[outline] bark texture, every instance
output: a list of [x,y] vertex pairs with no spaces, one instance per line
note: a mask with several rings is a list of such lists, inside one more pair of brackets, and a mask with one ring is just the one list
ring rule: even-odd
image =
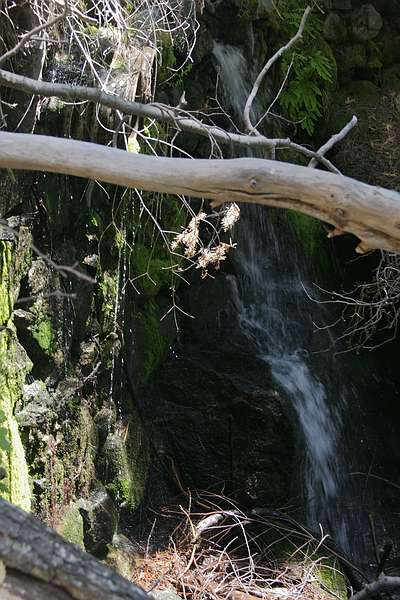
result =
[[126,187],[206,198],[212,200],[214,206],[230,201],[254,203],[290,209],[307,214],[331,224],[335,227],[334,234],[351,233],[360,238],[359,253],[376,248],[400,253],[400,194],[394,191],[367,185],[347,177],[282,162],[251,158],[220,160],[169,158],[133,154],[91,143],[45,136],[0,132],[0,168],[31,170],[43,170],[108,182]]
[[49,600],[149,600],[147,594],[141,589],[126,580],[88,554],[66,541],[54,531],[46,527],[38,520],[29,514],[0,499],[0,562],[5,568],[5,579],[0,584],[0,599],[5,600],[35,599]]

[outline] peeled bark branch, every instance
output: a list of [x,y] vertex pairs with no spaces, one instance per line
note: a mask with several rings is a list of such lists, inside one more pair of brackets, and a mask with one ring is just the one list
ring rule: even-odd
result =
[[262,159],[248,158],[217,160],[171,158],[137,155],[91,143],[45,136],[0,132],[0,168],[47,171],[107,182],[126,187],[212,199],[214,207],[225,202],[245,202],[290,209],[307,214],[331,224],[337,229],[353,234],[361,240],[359,247],[360,253],[369,249],[382,249],[400,253],[400,194],[394,191],[371,186],[346,177],[295,165]]
[[149,596],[143,590],[121,577],[117,573],[67,541],[29,514],[1,499],[0,500],[0,564],[4,575],[0,580],[0,599],[5,600],[20,600],[27,598],[34,600],[149,600]]
[[381,575],[374,581],[364,586],[362,590],[351,596],[351,600],[365,600],[373,597],[383,592],[392,591],[400,591],[400,577],[392,576]]
[[178,130],[188,132],[208,138],[218,143],[255,149],[264,148],[268,150],[290,148],[310,158],[314,158],[328,169],[334,172],[339,172],[329,160],[315,152],[294,142],[287,138],[268,138],[262,135],[255,136],[231,133],[216,126],[204,124],[189,113],[173,107],[156,103],[148,104],[125,100],[118,96],[105,92],[98,88],[46,82],[33,79],[4,70],[0,70],[0,84],[29,94],[47,97],[56,97],[71,102],[78,100],[93,102],[108,108],[118,110],[123,114],[149,118],[160,122],[169,123]]

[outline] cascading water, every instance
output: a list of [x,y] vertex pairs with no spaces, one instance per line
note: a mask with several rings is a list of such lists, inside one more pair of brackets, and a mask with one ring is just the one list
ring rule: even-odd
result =
[[[335,399],[327,393],[331,383],[326,367],[323,379],[314,362],[312,333],[314,329],[310,303],[305,292],[310,278],[306,262],[300,256],[287,225],[281,224],[278,233],[273,223],[274,213],[263,207],[249,206],[242,208],[242,216],[235,232],[237,247],[232,257],[235,269],[237,318],[241,332],[257,354],[270,366],[274,380],[285,393],[298,422],[304,457],[303,484],[308,522],[314,526],[321,522],[324,530],[332,534],[343,549],[349,550],[347,527],[345,513],[339,505],[339,498],[344,494],[339,474],[343,471],[341,447],[341,406],[343,402],[339,384],[335,384]],[[238,48],[215,43],[214,54],[219,70],[225,104],[233,113],[236,122],[240,123],[244,105],[251,88],[249,79],[253,79],[244,56]],[[254,106],[255,117],[262,115],[261,106]]]

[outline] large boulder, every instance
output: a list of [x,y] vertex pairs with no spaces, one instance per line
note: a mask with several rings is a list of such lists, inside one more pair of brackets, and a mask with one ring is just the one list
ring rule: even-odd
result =
[[285,411],[284,402],[272,383],[268,367],[254,355],[247,353],[245,348],[220,351],[214,348],[202,349],[192,345],[174,349],[170,358],[157,372],[151,395],[153,399],[148,405],[148,419],[154,429],[154,439],[160,438],[159,443],[175,482],[186,488],[223,490],[229,494],[239,490],[247,497],[276,506],[286,502],[291,492],[293,445],[292,425]]

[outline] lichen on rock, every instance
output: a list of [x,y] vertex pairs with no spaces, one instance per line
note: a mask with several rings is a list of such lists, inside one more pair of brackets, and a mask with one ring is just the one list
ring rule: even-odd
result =
[[12,321],[12,312],[15,300],[18,294],[20,281],[26,264],[26,253],[30,251],[27,242],[27,232],[22,230],[17,241],[0,241],[0,406],[4,419],[1,425],[5,431],[9,444],[9,448],[0,450],[0,459],[5,469],[5,477],[3,481],[3,488],[0,493],[5,498],[26,510],[31,510],[31,492],[29,482],[28,468],[14,412],[15,405],[22,393],[22,387],[25,381],[25,376],[31,368],[31,363],[23,348],[19,343],[14,325]]

